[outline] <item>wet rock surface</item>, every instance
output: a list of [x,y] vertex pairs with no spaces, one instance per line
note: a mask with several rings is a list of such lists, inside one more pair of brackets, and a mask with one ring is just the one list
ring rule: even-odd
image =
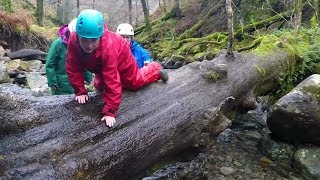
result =
[[19,85],[19,86],[28,88],[32,90],[38,96],[50,95],[50,90],[47,84],[47,80],[45,74],[46,74],[45,69],[44,58],[46,57],[46,53],[39,50],[29,49],[22,49],[18,51],[11,53],[9,49],[5,49],[0,45],[0,83],[11,83]]
[[237,122],[237,123],[219,135],[216,140],[212,140],[213,144],[207,147],[195,158],[191,161],[187,162],[180,162],[169,165],[148,177],[143,178],[143,180],[176,179],[219,179],[223,180],[240,179],[289,179],[304,179],[301,175],[297,173],[293,167],[289,164],[281,163],[282,161],[272,160],[260,151],[260,146],[262,137],[269,133],[265,121],[266,115],[255,112],[247,114],[241,115],[232,121]]
[[294,166],[298,169],[299,169],[300,173],[306,177],[308,179],[320,179],[320,149],[318,148],[311,147],[307,148],[300,148],[296,151],[295,156],[295,162]]

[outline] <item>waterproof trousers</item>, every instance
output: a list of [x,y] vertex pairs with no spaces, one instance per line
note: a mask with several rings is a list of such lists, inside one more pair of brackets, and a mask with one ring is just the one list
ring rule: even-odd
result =
[[[146,85],[150,84],[156,81],[161,79],[159,72],[162,68],[162,67],[159,63],[155,62],[152,62],[137,70],[139,71],[134,75],[135,76],[128,79],[123,79],[120,74],[121,83],[123,89],[133,90],[137,90],[141,88]],[[105,87],[101,74],[95,74],[94,83],[95,88],[99,91],[103,91]]]

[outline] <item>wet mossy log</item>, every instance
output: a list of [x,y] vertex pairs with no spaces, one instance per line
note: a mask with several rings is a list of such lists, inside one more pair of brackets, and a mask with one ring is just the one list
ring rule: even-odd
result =
[[[19,88],[0,86],[0,179],[128,179],[137,173],[163,158],[200,143],[204,134],[216,135],[222,131],[220,121],[213,115],[204,115],[210,112],[228,97],[233,96],[236,104],[245,101],[247,94],[265,80],[276,79],[281,71],[286,71],[288,67],[288,55],[284,53],[274,53],[266,57],[257,57],[253,55],[235,53],[235,61],[226,61],[225,54],[222,53],[213,60],[192,63],[174,71],[169,72],[170,78],[167,83],[155,83],[136,92],[124,92],[122,103],[118,114],[116,127],[109,129],[100,120],[101,116],[100,111],[103,105],[99,96],[92,95],[88,103],[83,105],[76,103],[71,95],[44,97],[34,97],[28,92]],[[204,78],[203,73],[214,70],[216,66],[224,64],[228,72],[227,76],[214,82]],[[264,76],[259,75],[256,66],[264,68],[266,72]]]
[[265,19],[261,21],[252,23],[241,28],[235,32],[235,37],[238,39],[240,39],[242,36],[244,32],[249,33],[253,32],[258,29],[265,27],[269,27],[272,24],[280,21],[284,21],[289,19],[292,12],[290,11],[286,12],[283,13],[279,14],[278,14],[269,18]]

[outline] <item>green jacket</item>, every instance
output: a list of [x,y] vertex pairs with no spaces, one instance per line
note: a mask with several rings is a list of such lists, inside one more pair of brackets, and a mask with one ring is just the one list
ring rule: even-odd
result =
[[[67,94],[71,94],[75,93],[71,85],[66,72],[66,61],[67,45],[63,42],[61,37],[55,39],[51,45],[46,58],[46,73],[48,82],[48,86],[51,87],[52,93],[54,95]],[[85,71],[84,74],[84,78],[86,82],[91,82],[93,77],[91,73],[89,71]],[[58,87],[58,89],[53,88],[56,84]]]

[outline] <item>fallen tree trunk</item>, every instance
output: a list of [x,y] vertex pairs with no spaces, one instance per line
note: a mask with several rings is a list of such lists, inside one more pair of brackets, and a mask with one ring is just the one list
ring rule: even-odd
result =
[[[248,54],[241,54],[235,53],[235,60],[231,62],[225,60],[225,54],[221,54],[212,61],[195,62],[169,73],[170,78],[167,84],[159,83],[153,84],[136,92],[125,92],[115,127],[109,129],[100,121],[102,104],[100,97],[96,96],[91,98],[87,104],[80,105],[73,101],[73,96],[34,97],[23,91],[17,94],[18,90],[0,86],[0,131],[0,179],[93,179],[127,179],[142,170],[164,157],[178,152],[191,146],[199,144],[204,134],[216,135],[229,126],[224,120],[216,107],[228,97],[233,96],[237,103],[245,101],[247,97],[258,84],[276,77],[282,72],[287,70],[289,57],[286,53],[275,53],[267,57],[258,57]],[[228,76],[217,80],[211,81],[216,65],[221,66],[221,64],[228,69]],[[257,67],[266,71],[264,75],[259,74]]]

